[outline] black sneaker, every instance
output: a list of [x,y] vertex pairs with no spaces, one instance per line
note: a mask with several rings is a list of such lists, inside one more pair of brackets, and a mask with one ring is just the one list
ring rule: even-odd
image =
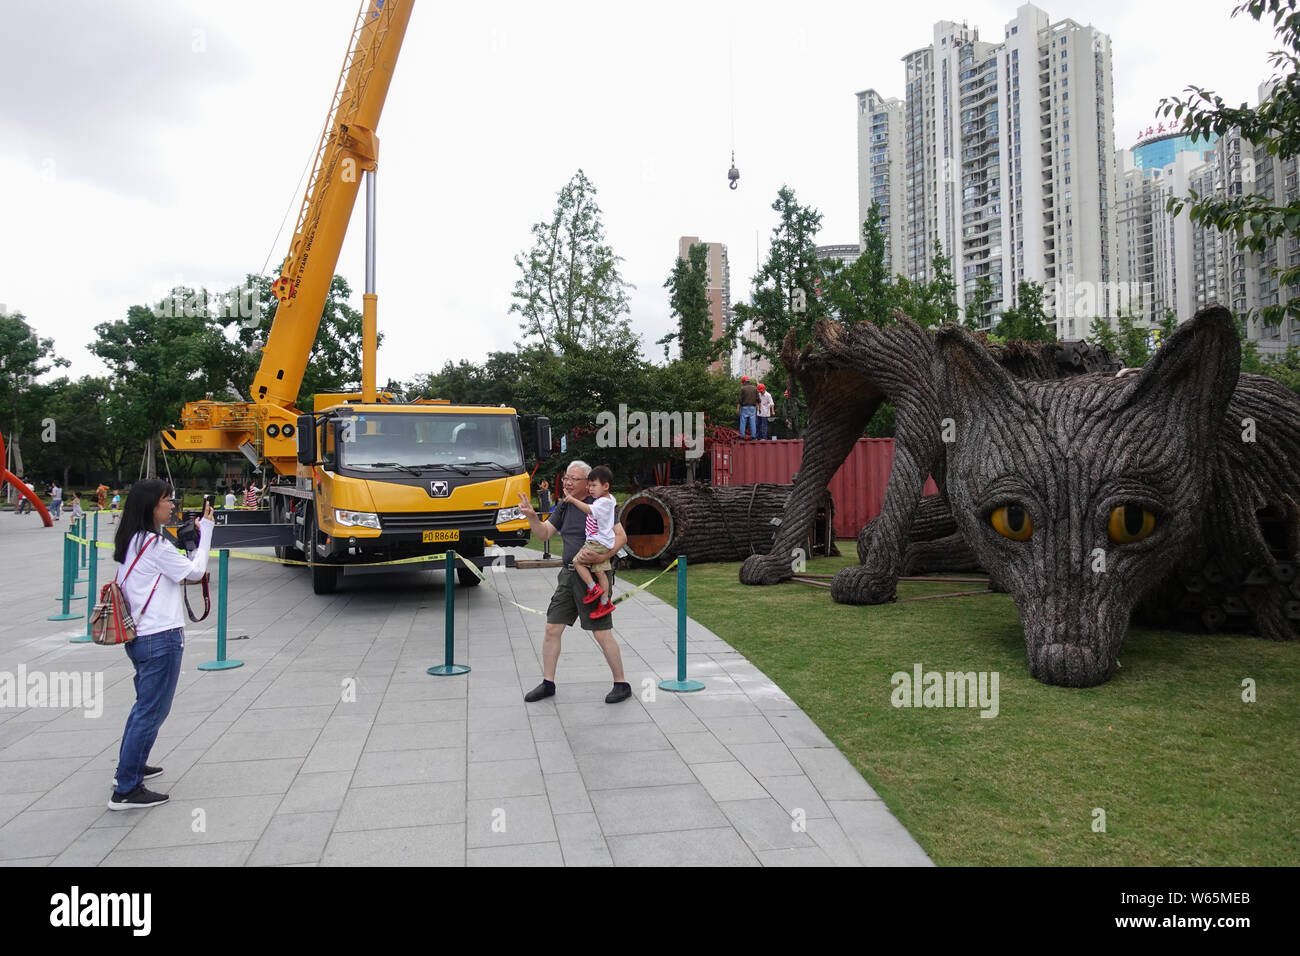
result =
[[526,694],[523,699],[527,702],[535,702],[547,697],[554,696],[556,692],[556,686],[554,682],[543,679],[542,683]]
[[[145,766],[143,774],[143,779],[150,779],[160,775],[165,771],[160,767]],[[113,780],[113,787],[117,786],[116,776]]]
[[141,784],[128,794],[122,794],[114,791],[109,800],[107,806],[111,811],[141,808],[148,808],[168,802],[170,796],[153,792],[147,789]]
[[611,691],[605,698],[605,702],[610,704],[617,703],[629,698],[632,694],[629,682],[615,682]]

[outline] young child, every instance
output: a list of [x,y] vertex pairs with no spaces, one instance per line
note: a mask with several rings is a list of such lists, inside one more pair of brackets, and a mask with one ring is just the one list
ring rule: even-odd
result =
[[84,515],[80,496],[78,492],[73,492],[73,503],[72,516],[74,521],[80,520]]
[[589,591],[583,600],[586,605],[600,600],[600,606],[591,612],[590,617],[596,619],[612,613],[614,606],[610,600],[607,572],[613,569],[608,557],[614,546],[615,500],[609,491],[613,476],[610,468],[598,465],[589,472],[587,494],[595,499],[590,505],[572,494],[566,495],[566,500],[587,514],[586,525],[587,541],[574,560],[574,567]]
[[120,510],[120,495],[118,491],[114,489],[111,501],[112,516],[111,516],[109,524],[115,524],[117,514]]

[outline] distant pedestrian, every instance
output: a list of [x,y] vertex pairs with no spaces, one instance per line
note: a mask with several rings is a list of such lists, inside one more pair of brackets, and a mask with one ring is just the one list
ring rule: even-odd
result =
[[228,489],[225,495],[224,504],[225,509],[232,510],[236,507],[236,498],[233,489]]
[[51,488],[51,506],[52,518],[56,521],[61,520],[61,511],[63,503],[63,490],[56,481]]
[[78,492],[74,492],[73,497],[73,502],[72,519],[77,522],[84,517],[84,513],[80,496]]
[[117,515],[120,509],[120,494],[114,489],[111,504],[112,516],[110,520],[110,524],[115,524]]
[[96,490],[98,509],[102,511],[107,508],[107,504],[109,489],[105,484],[100,483]]
[[35,494],[34,486],[20,479],[22,487],[26,489],[26,494],[19,488],[19,498],[15,510],[15,514],[29,514],[32,510],[31,500],[27,494]]
[[[537,492],[539,516],[543,522],[553,509],[554,505],[548,481],[542,478]],[[543,555],[546,559],[551,557],[549,537],[543,541]]]
[[800,428],[801,405],[796,396],[791,396],[789,389],[785,389],[781,412],[784,423],[784,435],[788,438],[799,438]]
[[250,509],[255,509],[257,506],[257,498],[259,490],[255,483],[251,481],[245,493],[244,503],[244,507]]

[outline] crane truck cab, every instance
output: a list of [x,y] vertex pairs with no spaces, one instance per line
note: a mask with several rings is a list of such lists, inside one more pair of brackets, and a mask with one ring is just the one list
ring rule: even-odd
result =
[[[483,557],[487,539],[501,546],[522,545],[529,539],[528,521],[519,514],[518,494],[531,494],[518,418],[515,409],[424,400],[412,403],[339,403],[336,395],[318,395],[316,413],[297,418],[297,470],[293,481],[271,485],[271,522],[292,525],[294,542],[312,568],[314,591],[332,593],[349,564],[358,565],[440,553],[449,549],[466,558]],[[459,583],[472,586],[480,581],[472,569],[458,568]]]

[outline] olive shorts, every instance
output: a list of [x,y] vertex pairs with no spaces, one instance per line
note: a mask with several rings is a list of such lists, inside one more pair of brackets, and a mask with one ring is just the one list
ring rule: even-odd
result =
[[[609,615],[592,621],[590,613],[598,607],[598,603],[584,604],[582,600],[588,592],[586,586],[576,572],[566,567],[560,571],[557,580],[557,586],[547,610],[546,618],[547,624],[561,624],[567,627],[579,621],[582,628],[590,631],[599,630],[612,630],[612,624]],[[611,593],[614,585],[614,573],[609,571]]]

